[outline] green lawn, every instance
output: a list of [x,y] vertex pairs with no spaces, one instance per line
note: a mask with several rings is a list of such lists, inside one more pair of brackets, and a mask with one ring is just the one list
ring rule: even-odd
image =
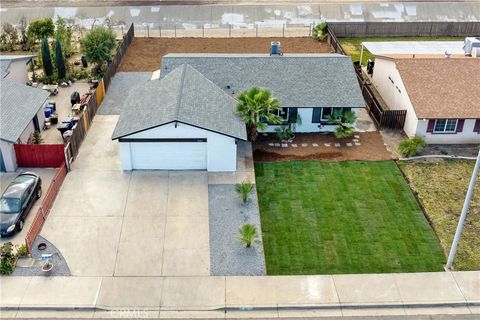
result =
[[[367,41],[431,41],[462,41],[465,39],[461,37],[394,37],[390,38],[382,37],[368,37],[364,38],[340,38],[338,39],[343,47],[347,54],[351,56],[353,61],[359,61],[360,59],[361,43]],[[368,50],[364,49],[362,61],[362,65],[366,65],[366,61],[369,59],[373,60],[373,56]]]
[[364,162],[350,161],[331,163],[312,161],[293,161],[274,163],[256,163],[255,168],[267,269],[269,275],[306,274],[365,273],[435,271],[441,271],[445,257],[439,242],[423,214],[396,164],[392,161],[376,162]]
[[[416,191],[437,234],[444,249],[447,253],[450,249],[474,165],[474,161],[462,160],[449,160],[436,162],[419,162],[413,161],[401,162],[400,165],[405,174],[409,178],[412,189]],[[467,218],[463,231],[454,265],[455,270],[480,270],[480,183],[477,182]]]

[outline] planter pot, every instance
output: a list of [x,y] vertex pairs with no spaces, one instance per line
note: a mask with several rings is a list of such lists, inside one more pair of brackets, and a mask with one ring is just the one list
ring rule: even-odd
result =
[[42,271],[44,275],[49,275],[52,270],[54,266],[54,264],[52,263],[45,263],[42,267]]

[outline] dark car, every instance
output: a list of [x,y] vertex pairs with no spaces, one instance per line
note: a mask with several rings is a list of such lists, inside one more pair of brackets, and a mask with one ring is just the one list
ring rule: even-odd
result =
[[25,219],[29,212],[35,201],[40,198],[42,194],[41,183],[41,179],[36,173],[26,172],[18,175],[8,186],[0,199],[0,215],[1,219],[0,230],[0,234],[2,237],[9,236],[23,229]]

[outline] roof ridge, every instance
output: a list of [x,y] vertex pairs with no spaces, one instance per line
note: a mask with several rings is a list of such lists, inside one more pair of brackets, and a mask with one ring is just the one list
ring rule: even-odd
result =
[[179,88],[178,93],[177,103],[175,111],[175,117],[174,115],[175,120],[178,120],[179,116],[179,111],[180,111],[183,93],[184,81],[185,83],[186,64],[182,64],[182,72],[180,80]]

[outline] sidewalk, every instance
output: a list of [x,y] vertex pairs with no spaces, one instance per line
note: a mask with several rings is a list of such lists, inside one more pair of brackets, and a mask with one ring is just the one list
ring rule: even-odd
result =
[[169,318],[176,317],[197,318],[268,317],[285,317],[358,316],[438,314],[480,314],[480,271],[461,272],[394,274],[291,276],[233,277],[26,277],[1,277],[0,282],[2,317],[35,317],[41,316],[70,317],[135,317],[139,318],[152,317]]

